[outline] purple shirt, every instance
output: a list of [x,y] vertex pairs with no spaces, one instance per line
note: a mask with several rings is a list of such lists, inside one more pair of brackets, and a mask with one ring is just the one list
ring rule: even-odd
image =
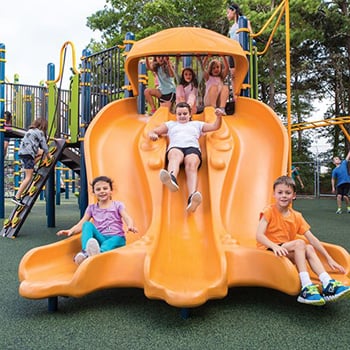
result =
[[100,233],[104,235],[113,236],[115,235],[124,237],[125,233],[123,229],[123,223],[120,211],[126,208],[123,203],[118,201],[113,201],[110,207],[101,209],[98,204],[92,204],[88,206],[86,210],[86,214],[90,215],[94,220],[94,224]]

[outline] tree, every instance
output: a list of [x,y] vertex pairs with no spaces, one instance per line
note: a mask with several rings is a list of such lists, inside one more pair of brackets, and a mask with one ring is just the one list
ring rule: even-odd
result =
[[[310,1],[295,0],[289,2],[290,6],[291,79],[292,99],[292,122],[301,122],[307,120],[313,112],[313,104],[315,100],[331,99],[334,103],[329,112],[333,115],[350,114],[350,33],[349,2],[345,0],[316,0]],[[133,32],[138,40],[165,28],[181,26],[196,26],[210,29],[226,35],[229,24],[226,18],[227,1],[219,0],[174,0],[170,1],[160,0],[106,0],[105,8],[88,17],[88,26],[93,30],[100,30],[102,34],[102,42],[91,44],[99,48],[106,48],[122,43],[126,32]],[[274,34],[271,46],[264,56],[259,57],[259,98],[273,108],[283,121],[286,115],[285,34],[284,17]],[[243,12],[251,21],[254,32],[259,32],[280,2],[276,0],[242,0],[238,2]],[[346,142],[338,126],[321,131],[330,141],[336,154],[342,152]],[[311,158],[311,153],[306,152],[309,146],[307,133],[303,131],[294,135],[295,139],[294,154],[299,157],[304,152]],[[264,48],[273,26],[274,21],[256,41],[258,52]]]
[[226,1],[220,0],[176,0],[172,1],[158,0],[126,0],[122,1],[112,0],[106,0],[106,4],[103,10],[98,11],[89,17],[87,24],[92,30],[98,30],[102,32],[102,44],[106,47],[113,46],[122,42],[126,32],[133,32],[138,40],[164,29],[173,27],[184,26],[193,26],[207,28],[222,33],[227,32],[228,27],[228,23],[224,14],[226,10]]

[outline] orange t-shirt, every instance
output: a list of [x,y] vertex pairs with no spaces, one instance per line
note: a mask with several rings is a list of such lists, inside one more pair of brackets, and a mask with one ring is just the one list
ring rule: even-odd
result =
[[[265,208],[260,214],[260,220],[263,216],[268,223],[265,234],[268,239],[277,244],[288,242],[296,239],[297,234],[303,235],[310,229],[310,225],[306,222],[301,213],[289,208],[289,213],[287,216],[283,216],[274,204]],[[265,246],[258,242],[257,244],[258,248],[266,249]]]

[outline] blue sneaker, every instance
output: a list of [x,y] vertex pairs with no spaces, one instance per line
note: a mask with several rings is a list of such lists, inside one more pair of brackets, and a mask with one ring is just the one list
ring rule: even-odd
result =
[[325,289],[324,287],[322,294],[324,299],[328,302],[334,302],[338,300],[346,298],[350,298],[350,287],[344,285],[340,282],[336,280],[330,280],[330,281]]
[[325,300],[324,299],[320,294],[316,285],[312,284],[311,285],[305,286],[301,291],[297,299],[298,302],[317,306],[321,306],[325,304]]

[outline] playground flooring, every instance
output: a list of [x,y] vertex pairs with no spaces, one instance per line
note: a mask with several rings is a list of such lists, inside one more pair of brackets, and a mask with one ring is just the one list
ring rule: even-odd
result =
[[[59,298],[59,310],[55,313],[48,313],[47,300],[27,300],[18,295],[18,265],[25,252],[34,247],[54,242],[59,239],[54,233],[59,229],[69,227],[79,219],[79,210],[76,198],[62,199],[61,205],[56,207],[56,228],[47,228],[44,201],[37,201],[16,239],[2,238],[0,246],[1,295],[0,316],[2,323],[0,334],[0,348],[21,350],[58,349],[204,349],[313,349],[321,347],[331,347],[340,350],[350,349],[349,327],[350,301],[342,301],[322,307],[315,307],[299,304],[294,296],[289,296],[276,291],[263,288],[232,288],[224,299],[210,300],[204,305],[190,310],[189,318],[183,320],[179,309],[167,305],[164,301],[150,300],[145,297],[142,289],[124,288],[99,291],[78,299],[70,298]],[[299,198],[295,201],[294,208],[301,211],[312,226],[312,230],[321,240],[341,245],[350,252],[350,214],[335,215],[336,204],[334,199],[303,199]],[[6,212],[10,212],[12,205],[9,201],[6,205]]]

